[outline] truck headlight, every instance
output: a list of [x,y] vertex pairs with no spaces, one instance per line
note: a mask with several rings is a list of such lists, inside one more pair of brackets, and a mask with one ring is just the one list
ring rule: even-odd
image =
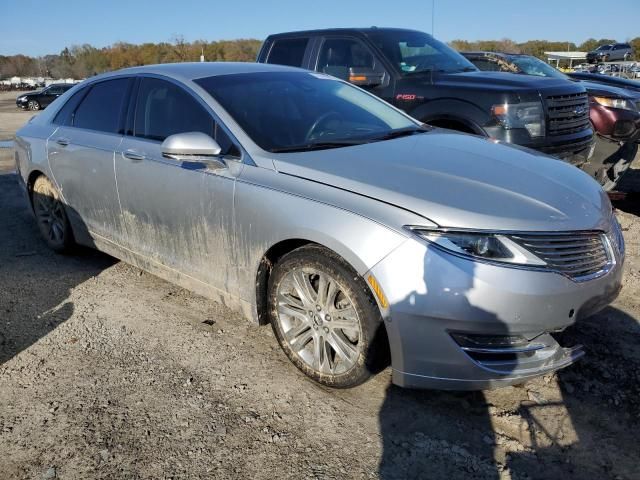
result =
[[421,238],[438,247],[456,255],[493,262],[526,265],[545,266],[545,262],[504,235],[494,233],[459,231],[432,230],[415,226],[407,226],[408,229]]
[[545,132],[544,113],[541,102],[537,101],[535,102],[511,103],[498,104],[492,106],[492,114],[505,129],[525,128],[531,137],[539,137],[544,136]]
[[594,96],[593,99],[599,104],[606,107],[616,108],[634,111],[639,111],[635,104],[631,101],[626,99],[609,97]]

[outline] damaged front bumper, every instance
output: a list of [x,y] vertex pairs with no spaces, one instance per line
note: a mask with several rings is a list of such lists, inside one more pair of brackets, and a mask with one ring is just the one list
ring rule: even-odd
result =
[[562,346],[556,338],[556,333],[599,310],[615,299],[620,289],[622,270],[622,258],[604,275],[589,281],[577,282],[558,273],[497,266],[456,257],[411,239],[370,270],[387,297],[388,308],[382,310],[391,349],[393,383],[403,387],[460,390],[476,390],[521,383],[531,378],[568,366],[584,354],[582,346]]

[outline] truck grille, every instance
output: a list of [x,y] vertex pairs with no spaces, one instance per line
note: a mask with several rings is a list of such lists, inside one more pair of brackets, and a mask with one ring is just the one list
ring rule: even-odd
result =
[[525,248],[547,263],[547,268],[576,279],[608,271],[607,267],[611,264],[611,259],[604,235],[598,232],[575,233],[559,234],[552,233],[546,234],[519,234],[510,236],[511,239]]
[[589,105],[588,96],[585,92],[575,94],[551,96],[546,98],[548,125],[547,129],[550,135],[564,135],[582,131],[589,128]]

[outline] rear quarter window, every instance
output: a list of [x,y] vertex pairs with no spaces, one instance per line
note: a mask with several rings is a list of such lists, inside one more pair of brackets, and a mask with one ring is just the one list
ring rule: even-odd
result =
[[57,125],[66,126],[70,126],[72,123],[72,117],[73,113],[78,105],[82,100],[86,94],[88,89],[87,87],[81,89],[71,96],[57,113],[54,118],[52,122]]
[[302,66],[304,55],[310,38],[293,38],[291,39],[278,39],[273,42],[266,63],[275,64],[299,67]]

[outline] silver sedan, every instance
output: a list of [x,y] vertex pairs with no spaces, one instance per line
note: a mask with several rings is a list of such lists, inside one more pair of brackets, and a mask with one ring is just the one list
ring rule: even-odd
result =
[[177,284],[233,307],[258,324],[270,323],[285,354],[304,374],[325,385],[351,388],[391,364],[395,385],[455,389],[476,389],[511,384],[569,365],[583,353],[580,346],[560,346],[556,333],[603,307],[618,295],[625,249],[609,200],[596,182],[574,167],[532,151],[501,145],[488,139],[427,127],[363,90],[329,76],[276,65],[200,63],[150,66],[123,70],[91,78],[60,97],[18,132],[15,151],[19,178],[47,243],[56,251],[69,252],[76,244],[94,247]]

